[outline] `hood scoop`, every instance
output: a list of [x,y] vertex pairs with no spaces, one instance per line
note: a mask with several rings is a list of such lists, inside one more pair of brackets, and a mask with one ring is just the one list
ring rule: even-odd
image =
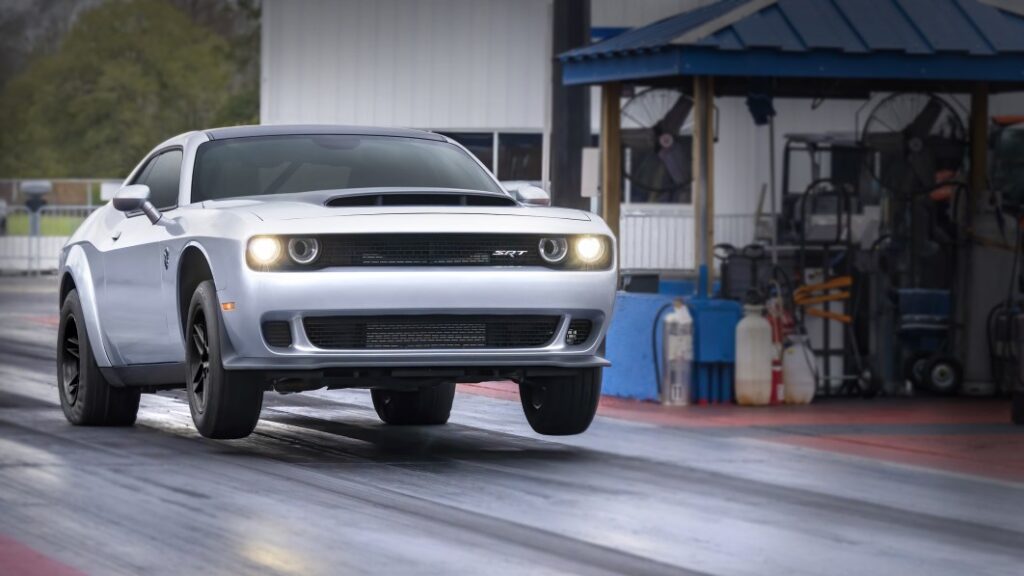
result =
[[328,207],[369,207],[388,206],[392,207],[439,206],[501,207],[514,207],[518,205],[512,198],[491,194],[426,193],[375,193],[373,194],[355,194],[336,196],[328,199],[324,204]]

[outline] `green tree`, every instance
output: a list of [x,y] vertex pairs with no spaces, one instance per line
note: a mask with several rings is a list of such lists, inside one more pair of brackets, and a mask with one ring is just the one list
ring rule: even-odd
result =
[[252,120],[252,106],[238,106],[238,89],[230,44],[208,28],[197,24],[168,2],[157,0],[110,0],[80,16],[55,52],[31,63],[23,73],[9,82],[0,96],[0,174],[19,177],[124,176],[154,145],[175,134],[220,123]]

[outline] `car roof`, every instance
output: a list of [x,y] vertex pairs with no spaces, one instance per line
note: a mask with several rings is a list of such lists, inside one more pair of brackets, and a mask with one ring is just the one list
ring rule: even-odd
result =
[[442,135],[430,132],[419,130],[395,128],[383,128],[364,126],[325,125],[250,125],[209,129],[204,132],[212,140],[266,136],[285,135],[364,135],[414,138],[439,141],[446,140]]

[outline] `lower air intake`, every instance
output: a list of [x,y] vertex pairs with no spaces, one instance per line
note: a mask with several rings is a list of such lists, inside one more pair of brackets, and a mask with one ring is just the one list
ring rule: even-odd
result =
[[334,316],[305,318],[303,322],[307,337],[314,346],[325,349],[462,349],[485,348],[526,348],[543,347],[553,340],[559,321],[559,316],[525,315],[512,316],[500,315],[428,315],[424,316]]
[[270,347],[289,347],[292,343],[292,337],[290,325],[287,321],[267,321],[262,324],[262,330],[264,339]]

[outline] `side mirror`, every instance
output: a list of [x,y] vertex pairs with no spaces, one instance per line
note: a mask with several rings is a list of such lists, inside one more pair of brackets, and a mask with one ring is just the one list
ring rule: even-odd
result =
[[114,196],[112,202],[115,209],[122,212],[129,212],[142,211],[153,224],[157,223],[162,217],[159,211],[149,202],[150,188],[146,185],[137,184],[135,185],[128,185],[119,189]]
[[523,203],[530,206],[551,206],[551,198],[547,191],[537,186],[528,185],[518,189],[515,192],[518,199]]

